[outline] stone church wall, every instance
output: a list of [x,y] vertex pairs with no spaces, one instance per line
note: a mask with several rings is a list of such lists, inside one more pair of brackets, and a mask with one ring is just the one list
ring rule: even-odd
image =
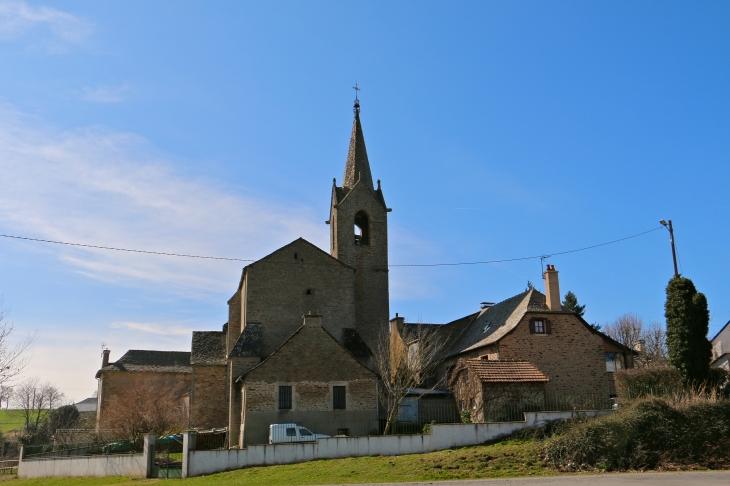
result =
[[[261,353],[264,357],[271,354],[301,326],[303,315],[311,312],[323,315],[323,326],[340,341],[343,328],[354,328],[355,319],[354,290],[354,270],[341,264],[316,247],[300,239],[247,268],[245,285],[247,290],[245,322],[261,322],[263,331]],[[307,353],[318,356],[313,347]]]

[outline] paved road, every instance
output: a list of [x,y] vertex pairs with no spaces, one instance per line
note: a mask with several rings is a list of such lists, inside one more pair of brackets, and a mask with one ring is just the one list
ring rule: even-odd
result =
[[[574,486],[709,486],[730,485],[730,471],[709,472],[677,472],[655,473],[632,473],[589,475],[560,476],[532,478],[496,479],[456,481],[443,481],[396,483],[390,483],[399,486],[423,486],[427,485],[442,486],[557,486],[561,485]],[[381,484],[366,484],[358,486],[384,486]]]

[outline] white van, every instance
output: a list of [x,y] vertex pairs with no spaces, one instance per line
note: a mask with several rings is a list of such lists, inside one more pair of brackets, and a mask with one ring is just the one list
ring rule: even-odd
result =
[[269,428],[269,443],[272,444],[284,443],[303,442],[313,442],[321,438],[329,438],[332,436],[321,434],[316,434],[312,432],[305,427],[292,423],[287,424],[271,424]]

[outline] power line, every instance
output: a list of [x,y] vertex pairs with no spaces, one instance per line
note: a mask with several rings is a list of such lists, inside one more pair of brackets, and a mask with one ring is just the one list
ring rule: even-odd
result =
[[[581,248],[559,252],[553,252],[549,254],[542,254],[530,256],[506,259],[469,262],[443,263],[419,264],[392,264],[388,267],[426,267],[449,266],[479,265],[484,264],[501,263],[534,259],[542,259],[548,257],[579,252],[613,244],[634,238],[662,229],[662,226],[636,234],[607,242]],[[0,237],[39,242],[63,245],[98,249],[168,256],[217,260],[250,262],[254,262],[257,260],[223,257],[205,256],[151,251],[120,248],[86,244],[56,241],[11,235],[0,234]]]

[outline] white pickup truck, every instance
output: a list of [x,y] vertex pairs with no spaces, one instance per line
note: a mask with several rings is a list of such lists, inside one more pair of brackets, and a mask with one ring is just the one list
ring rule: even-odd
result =
[[271,424],[269,428],[269,443],[272,444],[286,443],[305,442],[313,442],[321,438],[329,438],[332,436],[321,434],[316,434],[312,432],[305,427],[296,424],[291,423],[287,424]]

